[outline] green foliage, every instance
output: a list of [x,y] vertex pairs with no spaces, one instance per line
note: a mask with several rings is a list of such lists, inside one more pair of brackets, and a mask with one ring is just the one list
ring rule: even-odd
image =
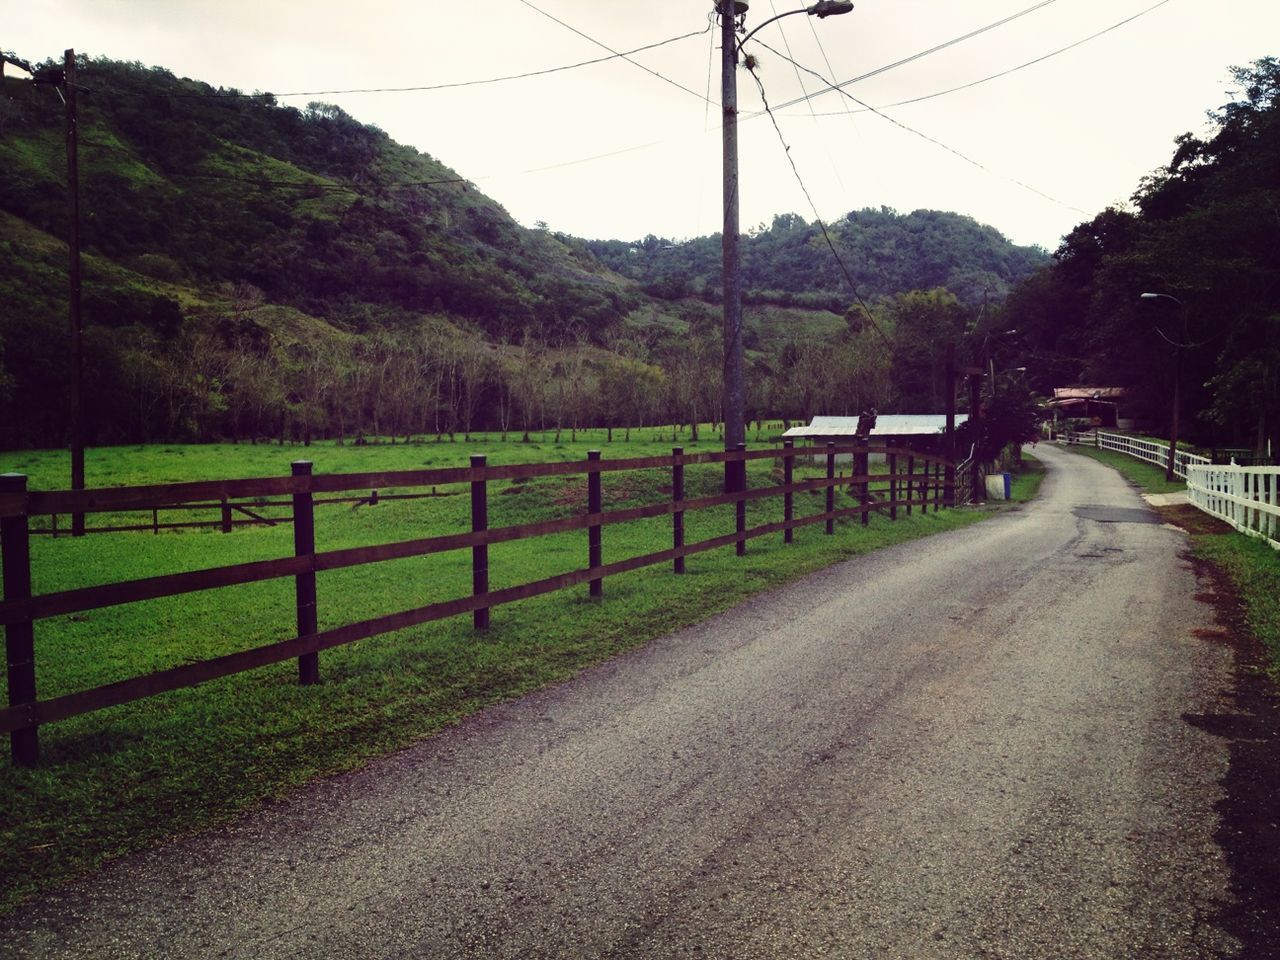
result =
[[[720,243],[714,236],[678,245],[652,236],[633,244],[588,241],[521,226],[452,170],[327,103],[286,108],[269,95],[245,96],[141,65],[82,57],[80,64],[84,357],[88,442],[355,439],[364,433],[449,436],[482,428],[575,431],[588,424],[630,426],[661,420],[694,424],[721,419]],[[797,418],[864,409],[939,411],[938,349],[1042,257],[961,216],[923,211],[904,216],[883,209],[853,213],[830,229],[866,295],[898,298],[872,308],[887,330],[909,313],[910,289],[951,300],[942,326],[904,320],[892,345],[871,324],[811,223],[782,214],[745,242],[745,342],[751,367],[750,416]],[[0,447],[58,446],[69,438],[66,254],[67,203],[61,104],[50,87],[31,87],[7,105],[0,139],[0,337],[6,351],[0,385]]]
[[[1163,428],[1180,349],[1182,366],[1183,432],[1203,443],[1280,447],[1280,319],[1280,245],[1276,241],[1275,211],[1280,203],[1280,100],[1280,59],[1267,58],[1231,72],[1239,87],[1232,102],[1211,114],[1215,129],[1210,137],[1181,136],[1170,164],[1145,180],[1134,196],[1134,211],[1108,209],[1069,233],[1055,255],[1055,263],[1010,296],[1004,317],[1007,326],[1019,329],[1027,363],[1041,392],[1073,382],[1127,386],[1132,392],[1131,412]],[[1183,306],[1168,299],[1138,300],[1144,291],[1173,295]]]
[[1194,549],[1197,556],[1212,562],[1225,572],[1238,592],[1243,610],[1243,618],[1247,629],[1266,647],[1273,677],[1280,678],[1280,554],[1263,541],[1237,534],[1218,535],[1202,535],[1194,537]]
[[937,288],[926,292],[915,291],[890,298],[883,307],[883,314],[893,334],[894,362],[891,374],[896,395],[903,399],[894,412],[909,413],[940,413],[946,408],[945,350],[948,344],[955,345],[964,334],[969,316],[957,297],[946,289]]
[[[1047,260],[1040,248],[1014,246],[995,230],[959,214],[920,210],[903,216],[888,208],[855,210],[827,228],[861,295],[867,299],[947,286],[971,310],[1001,302],[1009,290]],[[742,240],[743,303],[830,310],[841,314],[856,295],[827,247],[819,226],[795,214],[779,214],[767,228],[763,223]],[[666,299],[696,296],[714,300],[720,296],[721,240],[717,234],[677,243],[651,235],[637,242],[588,241],[585,246],[617,273],[641,282],[649,294]]]

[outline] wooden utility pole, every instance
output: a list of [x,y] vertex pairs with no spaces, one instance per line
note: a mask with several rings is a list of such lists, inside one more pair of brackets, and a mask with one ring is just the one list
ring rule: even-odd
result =
[[[76,66],[74,49],[67,49],[65,55],[62,90],[66,113],[66,142],[69,209],[68,239],[69,259],[69,308],[71,353],[70,360],[71,446],[71,488],[76,491],[85,489],[84,441],[81,391],[82,363],[81,267],[80,246],[80,204],[79,187]],[[85,513],[79,512],[72,515],[72,536],[83,536],[85,531]]]
[[[969,395],[969,422],[972,427],[972,434],[975,443],[981,442],[982,435],[980,397],[982,373],[980,369],[976,369],[968,375]],[[974,502],[979,502],[985,499],[984,480],[976,455],[970,471],[972,481],[971,495]]]
[[[722,393],[724,451],[733,451],[745,442],[745,389],[744,380],[739,235],[739,190],[736,71],[738,60],[738,26],[740,14],[745,13],[748,4],[729,0],[719,0],[718,9],[721,21],[722,58],[723,228],[722,234],[723,340],[724,359]],[[739,492],[745,487],[745,462],[725,462],[725,492]]]
[[947,462],[945,477],[945,501],[948,507],[956,506],[955,475],[955,464],[957,460],[957,449],[955,429],[956,407],[956,383],[955,350],[954,344],[947,344],[945,356],[945,455]]

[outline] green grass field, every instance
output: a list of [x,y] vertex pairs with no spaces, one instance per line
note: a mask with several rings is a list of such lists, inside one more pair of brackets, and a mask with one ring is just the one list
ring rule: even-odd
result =
[[[41,766],[31,771],[0,762],[0,910],[112,857],[227,819],[314,777],[348,769],[442,729],[487,704],[545,685],[683,625],[699,621],[753,594],[869,550],[970,524],[990,512],[980,508],[920,514],[842,523],[830,538],[819,523],[799,529],[789,548],[779,535],[752,541],[743,559],[730,548],[690,557],[684,577],[655,566],[605,581],[603,600],[590,600],[585,586],[493,609],[493,629],[476,636],[467,616],[425,625],[321,653],[321,685],[299,688],[292,661],[40,728]],[[287,578],[42,620],[36,626],[38,684],[42,699],[287,638],[294,630],[293,585]],[[599,446],[606,459],[669,453],[670,433],[656,441],[644,430],[627,443],[592,434],[573,444],[474,442],[380,445],[149,447],[89,451],[87,472],[90,486],[286,474],[292,459],[312,459],[318,473],[466,465],[470,453],[486,452],[492,464],[577,459]],[[37,593],[292,554],[291,526],[93,535],[82,538],[33,536],[33,581]],[[470,594],[469,550],[321,573],[317,581],[320,629]],[[317,550],[384,543],[469,529],[469,497],[442,488],[430,499],[316,507]],[[586,532],[490,546],[491,588],[498,589],[586,566]],[[585,506],[585,477],[490,484],[490,524],[494,527],[580,513]],[[666,519],[609,526],[602,531],[605,563],[670,547],[671,527]],[[647,471],[603,476],[606,509],[653,502],[669,496],[669,472]],[[32,489],[65,488],[65,452],[4,454],[0,470],[29,473]],[[733,531],[732,507],[687,514],[687,543]],[[688,497],[718,493],[722,466],[686,467]],[[749,505],[749,527],[782,518],[780,501]],[[752,486],[776,484],[773,462],[751,463]],[[796,515],[821,513],[821,494],[799,494]],[[1039,474],[1030,472],[1019,481],[1015,496],[1031,496]],[[709,434],[699,447],[682,438],[687,452],[714,451],[718,441]],[[853,503],[842,489],[836,506]]]

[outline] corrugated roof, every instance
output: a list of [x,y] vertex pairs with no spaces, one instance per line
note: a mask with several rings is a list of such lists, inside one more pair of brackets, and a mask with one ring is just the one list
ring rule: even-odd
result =
[[[877,416],[876,425],[871,432],[872,436],[936,435],[945,432],[946,415],[881,415]],[[784,433],[783,437],[856,437],[859,417],[815,416],[809,425],[794,427]],[[968,414],[956,414],[955,421],[957,427],[968,420]]]
[[1074,385],[1070,386],[1053,388],[1054,399],[1114,399],[1127,397],[1129,392],[1126,387]]

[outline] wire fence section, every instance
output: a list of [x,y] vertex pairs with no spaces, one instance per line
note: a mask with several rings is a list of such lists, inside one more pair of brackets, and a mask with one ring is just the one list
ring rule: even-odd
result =
[[1229,523],[1240,532],[1266,540],[1274,548],[1280,551],[1280,467],[1270,466],[1249,467],[1196,464],[1187,471],[1187,489],[1189,501],[1202,510]]
[[[681,575],[688,556],[731,545],[741,556],[752,538],[778,534],[789,544],[798,528],[820,522],[831,535],[839,519],[858,516],[865,525],[873,511],[896,521],[900,509],[928,511],[956,505],[956,466],[935,453],[864,443],[687,454],[679,447],[669,456],[602,461],[595,450],[583,461],[491,466],[475,455],[469,467],[412,471],[332,475],[312,474],[310,462],[294,462],[292,476],[54,492],[29,491],[23,475],[0,475],[0,540],[4,589],[0,620],[5,629],[9,707],[0,710],[0,733],[10,734],[14,762],[33,767],[38,759],[38,729],[41,725],[296,658],[300,684],[319,681],[319,654],[325,650],[416,625],[470,613],[477,631],[489,627],[491,610],[500,605],[586,584],[592,596],[602,596],[605,578],[668,562]],[[37,697],[35,623],[47,618],[279,578],[294,578],[298,633],[288,639],[42,700]],[[225,512],[247,502],[274,499],[288,504],[295,549],[291,556],[38,594],[32,592],[29,517],[157,510],[217,502]],[[320,631],[316,622],[316,573],[392,560],[470,549],[472,594]],[[442,487],[448,485],[470,487],[471,529],[426,538],[319,552],[314,548],[316,496],[359,491]],[[491,481],[586,475],[587,493],[580,514],[490,529],[488,521]],[[497,590],[489,589],[489,545],[585,530],[585,568]],[[684,472],[688,465],[777,460],[769,477],[781,484],[689,499],[685,497]],[[609,525],[670,516],[671,548],[609,563],[602,562],[603,529]],[[601,499],[601,474],[645,470],[669,471],[671,497],[660,502],[605,511]],[[734,532],[686,544],[685,513],[734,504]],[[782,520],[747,528],[746,504],[768,498],[782,499]],[[796,493],[825,494],[825,509],[797,517],[794,507]],[[825,464],[825,476],[795,479],[796,462]],[[852,455],[853,474],[837,477],[834,465],[839,455]],[[855,505],[836,507],[836,488],[847,484]],[[868,464],[874,454],[885,458],[888,473],[871,473]]]

